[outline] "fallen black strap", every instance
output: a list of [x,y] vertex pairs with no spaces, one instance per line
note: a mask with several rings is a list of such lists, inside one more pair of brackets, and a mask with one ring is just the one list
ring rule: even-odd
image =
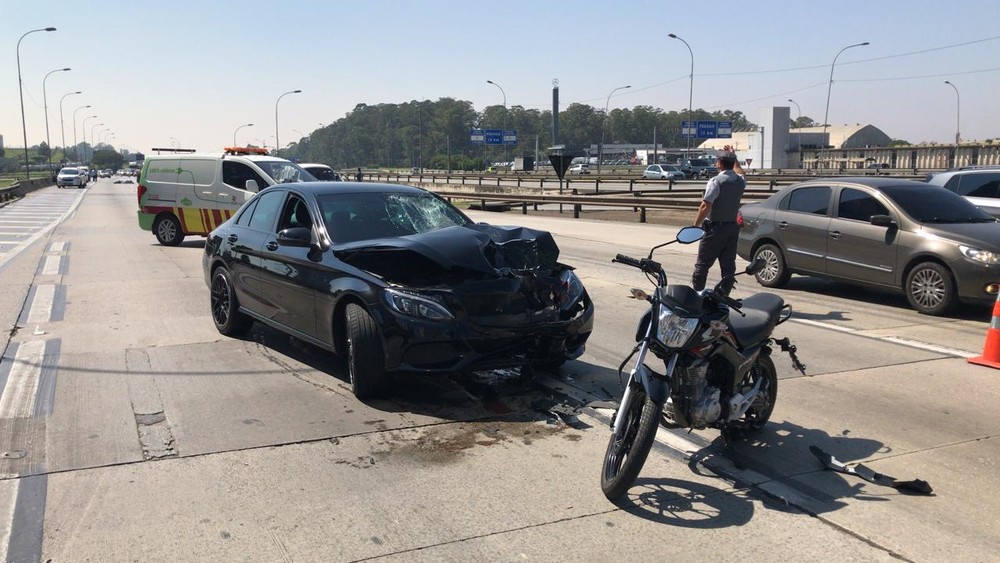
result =
[[865,480],[878,485],[891,487],[901,491],[927,495],[931,494],[933,490],[928,482],[918,479],[907,481],[898,481],[894,478],[875,471],[861,464],[851,467],[846,465],[839,461],[830,454],[825,452],[815,445],[811,445],[808,449],[828,468],[838,472],[857,476]]

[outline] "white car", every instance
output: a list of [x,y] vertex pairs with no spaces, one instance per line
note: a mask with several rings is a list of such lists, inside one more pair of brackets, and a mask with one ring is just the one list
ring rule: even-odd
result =
[[662,164],[654,164],[648,166],[643,172],[642,177],[645,179],[683,180],[686,176],[681,170],[674,166]]
[[86,177],[80,169],[75,167],[65,167],[59,171],[56,182],[58,188],[69,187],[73,187],[84,188],[87,182]]
[[572,164],[567,171],[568,174],[590,174],[589,164],[584,163]]

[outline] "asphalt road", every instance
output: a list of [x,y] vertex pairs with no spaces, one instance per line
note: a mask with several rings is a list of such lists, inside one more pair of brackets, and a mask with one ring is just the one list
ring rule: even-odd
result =
[[[611,411],[584,405],[617,396],[616,367],[628,352],[641,306],[625,297],[630,286],[648,286],[640,274],[609,262],[616,252],[637,255],[672,236],[677,227],[475,212],[475,219],[551,229],[562,251],[561,260],[575,266],[597,305],[597,326],[584,357],[526,384],[500,372],[471,377],[413,377],[399,383],[392,399],[360,403],[349,393],[343,361],[258,325],[245,340],[222,337],[213,329],[201,266],[202,238],[168,249],[136,226],[134,185],[100,180],[84,191],[43,189],[0,211],[0,231],[21,237],[0,241],[0,321],[5,337],[0,375],[0,552],[9,561],[247,561],[632,560],[710,561],[734,557],[764,561],[993,560],[1000,543],[998,484],[1000,371],[968,364],[964,357],[980,353],[988,325],[990,308],[967,308],[951,319],[928,318],[909,310],[903,297],[800,277],[778,292],[795,307],[796,316],[777,331],[797,345],[808,375],[802,376],[779,354],[779,400],[770,425],[759,439],[725,447],[715,432],[660,431],[655,448],[627,502],[612,505],[601,495],[598,480]],[[932,496],[909,495],[824,469],[808,450],[810,445],[900,479],[925,479],[935,488]],[[695,248],[673,245],[658,253],[672,279],[687,280]],[[59,215],[29,223],[3,223],[7,212],[68,204]],[[759,290],[749,278],[736,289],[739,296]]]

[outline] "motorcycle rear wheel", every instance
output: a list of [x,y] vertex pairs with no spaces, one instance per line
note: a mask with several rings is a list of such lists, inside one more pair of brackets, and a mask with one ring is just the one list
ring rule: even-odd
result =
[[756,384],[757,378],[762,378],[760,393],[743,417],[744,427],[749,430],[755,432],[762,430],[772,414],[776,400],[778,383],[776,369],[770,357],[762,354],[758,358],[755,366],[747,376],[745,383],[750,387]]
[[661,407],[651,400],[640,385],[632,383],[634,396],[628,412],[619,415],[625,417],[620,435],[612,434],[604,457],[601,478],[601,488],[606,497],[613,501],[624,495],[632,485],[641,470],[652,446],[658,425]]

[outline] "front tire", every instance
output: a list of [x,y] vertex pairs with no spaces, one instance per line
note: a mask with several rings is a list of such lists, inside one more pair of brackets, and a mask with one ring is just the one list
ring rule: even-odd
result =
[[180,222],[174,215],[165,215],[156,219],[153,226],[153,230],[158,242],[163,245],[168,246],[177,246],[184,240],[184,234]]
[[914,267],[908,274],[904,288],[908,300],[912,308],[923,314],[936,316],[945,314],[953,310],[957,304],[957,293],[950,271],[942,265],[932,262],[925,262]]
[[210,300],[213,323],[220,333],[227,336],[236,336],[246,332],[253,321],[239,310],[239,303],[228,271],[223,267],[219,267],[213,273],[211,281]]
[[352,303],[346,306],[346,318],[349,377],[352,391],[357,398],[362,399],[378,396],[384,390],[386,378],[382,343],[378,327],[368,311],[359,305]]
[[601,477],[601,488],[606,497],[613,501],[625,494],[638,476],[652,446],[658,425],[660,407],[650,399],[641,386],[632,382],[634,395],[629,412],[619,414],[625,417],[620,436],[611,435],[604,458]]
[[778,247],[770,244],[766,244],[759,247],[754,254],[752,262],[762,258],[765,262],[765,268],[757,273],[755,277],[760,285],[771,288],[776,288],[784,286],[790,278],[790,274],[781,251]]

